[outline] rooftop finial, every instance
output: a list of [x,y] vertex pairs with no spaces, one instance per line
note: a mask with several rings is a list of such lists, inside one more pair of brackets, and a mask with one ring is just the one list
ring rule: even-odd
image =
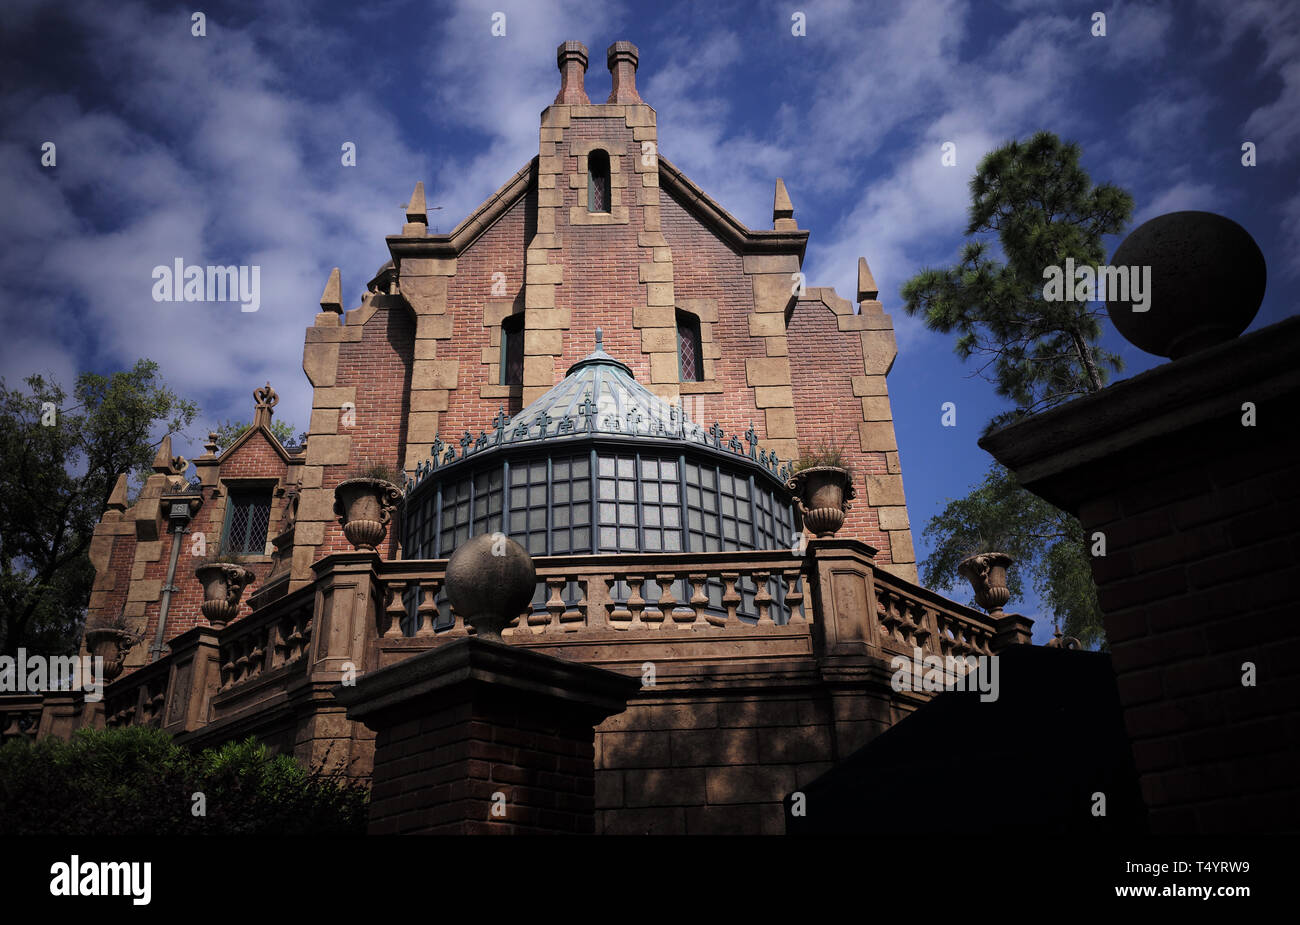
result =
[[597,327],[595,330],[595,346],[597,350],[603,350],[603,331],[601,327]]

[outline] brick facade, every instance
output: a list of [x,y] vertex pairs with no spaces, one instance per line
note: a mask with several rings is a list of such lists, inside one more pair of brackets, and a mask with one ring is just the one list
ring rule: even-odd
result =
[[[1300,465],[1291,410],[1300,399],[1300,377],[1293,361],[1300,344],[1300,321],[1294,318],[1234,341],[1179,359],[1049,413],[991,435],[982,441],[1028,488],[1079,517],[1092,544],[1104,536],[1105,552],[1092,560],[1125,719],[1154,833],[1278,832],[1300,828],[1299,698],[1292,652],[1300,565]],[[1245,427],[1243,406],[1252,404],[1258,421]]]

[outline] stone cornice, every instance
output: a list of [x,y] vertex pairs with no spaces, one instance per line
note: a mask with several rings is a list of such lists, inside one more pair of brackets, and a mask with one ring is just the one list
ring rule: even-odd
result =
[[1244,401],[1258,402],[1300,390],[1300,319],[1299,315],[1212,348],[1157,367],[1092,394],[1001,429],[980,439],[977,443],[1015,473],[1021,484],[1028,486],[1074,473],[1076,481],[1087,466],[1148,442],[1203,426],[1208,440],[1213,426],[1231,422],[1239,426]]

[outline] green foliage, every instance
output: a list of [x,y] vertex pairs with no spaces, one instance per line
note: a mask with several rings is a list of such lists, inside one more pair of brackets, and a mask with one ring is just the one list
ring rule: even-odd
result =
[[[1012,141],[986,155],[972,180],[967,242],[955,267],[924,270],[901,287],[907,313],[922,315],[930,330],[957,334],[955,350],[964,361],[974,357],[981,364],[975,373],[993,384],[997,393],[1015,406],[989,421],[985,432],[1104,387],[1110,372],[1122,369],[1120,357],[1099,348],[1101,306],[1085,302],[1044,300],[1044,271],[1072,258],[1076,265],[1099,266],[1105,261],[1104,236],[1121,233],[1131,216],[1134,202],[1128,192],[1109,184],[1094,185],[1079,163],[1080,146],[1040,131],[1024,142]],[[957,561],[982,546],[999,546],[1018,561],[1008,574],[1013,597],[1021,594],[1021,575],[1030,577],[1051,614],[1086,645],[1105,642],[1081,524],[1020,487],[1003,467],[994,465],[983,483],[966,498],[951,502],[924,530],[936,547],[925,567],[925,581],[938,587],[955,588]],[[1002,259],[993,255],[999,245]]]
[[854,474],[854,469],[844,458],[844,449],[837,444],[820,444],[812,451],[801,455],[799,459],[795,461],[792,468],[796,472],[816,466],[826,466],[843,468],[851,481]]
[[[0,749],[0,830],[8,834],[106,835],[207,834],[234,835],[309,835],[362,834],[365,830],[367,789],[336,772],[304,768],[289,755],[273,756],[267,747],[252,738],[195,753],[175,744],[167,734],[147,726],[102,730],[79,730],[69,743],[49,737],[33,743],[16,739]],[[205,795],[207,815],[195,816],[192,809],[196,792]]]
[[364,460],[352,471],[352,477],[377,479],[389,482],[400,486],[401,480],[397,472],[391,467],[383,463],[370,460]]
[[1020,487],[1009,471],[995,462],[982,483],[963,498],[949,500],[944,510],[929,521],[923,533],[933,548],[923,567],[922,578],[927,585],[965,596],[974,605],[970,586],[956,571],[962,559],[977,552],[1002,551],[1014,559],[1008,570],[1008,585],[1013,601],[1023,596],[1026,581],[1030,582],[1055,620],[1063,623],[1063,633],[1077,637],[1086,647],[1105,643],[1102,618],[1091,573],[1085,534],[1080,521]]
[[[252,426],[251,422],[245,421],[239,421],[233,422],[228,420],[220,424],[213,432],[216,434],[215,442],[221,452],[229,447]],[[293,425],[283,420],[272,419],[270,427],[271,432],[282,445],[286,447],[300,445],[305,442],[306,434],[295,434],[295,429]]]
[[0,652],[11,653],[22,647],[50,654],[75,652],[94,575],[87,553],[94,526],[102,515],[119,474],[146,472],[157,450],[156,432],[177,433],[197,415],[197,407],[168,390],[153,361],[139,360],[133,368],[106,376],[86,372],[78,376],[71,402],[59,383],[38,375],[25,379],[26,390],[8,388],[0,378],[0,599]]
[[[972,199],[966,236],[989,236],[965,243],[958,265],[945,269],[925,269],[901,287],[907,313],[921,315],[932,330],[958,334],[955,350],[962,359],[976,358],[983,363],[976,373],[995,385],[997,393],[1017,407],[991,420],[988,430],[1105,386],[1110,370],[1121,370],[1121,358],[1098,347],[1102,307],[1075,301],[1047,301],[1043,298],[1044,270],[1073,258],[1077,265],[1098,266],[1106,260],[1102,237],[1121,232],[1131,216],[1134,201],[1127,192],[1111,184],[1094,185],[1079,163],[1080,147],[1041,131],[1024,143],[1013,141],[985,155],[970,185]],[[994,235],[1005,260],[992,256]]]

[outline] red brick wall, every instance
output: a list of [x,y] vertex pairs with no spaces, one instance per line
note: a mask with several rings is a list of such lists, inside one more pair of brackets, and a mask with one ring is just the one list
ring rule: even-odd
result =
[[[684,698],[677,702],[633,702],[624,713],[611,717],[597,727],[596,772],[597,833],[603,834],[784,834],[785,826],[782,798],[831,768],[835,760],[834,729],[828,706],[812,694],[781,699],[744,697]],[[872,725],[867,738],[884,730],[886,723]]]
[[[355,474],[356,468],[370,464],[384,464],[397,471],[402,467],[401,451],[405,438],[404,427],[410,391],[410,372],[413,358],[415,323],[411,312],[404,308],[390,306],[384,301],[363,327],[361,341],[341,343],[335,387],[354,387],[356,391],[355,425],[347,428],[340,426],[339,433],[352,436],[349,463],[325,466],[322,485],[329,489]],[[325,542],[319,549],[319,558],[334,552],[353,551],[336,520],[326,524]],[[395,555],[397,538],[391,529],[381,551],[387,558]]]
[[[483,349],[491,346],[490,328],[484,325],[485,306],[489,299],[513,298],[522,312],[526,242],[535,223],[533,197],[523,197],[456,259],[456,275],[448,280],[447,309],[454,321],[451,341],[438,341],[438,358],[453,358],[459,361],[457,389],[449,396],[448,410],[439,417],[439,434],[444,441],[455,444],[467,429],[475,438],[480,431],[492,432],[491,422],[500,405],[506,405],[508,415],[517,412],[506,398],[482,398],[482,385],[498,385],[499,379],[489,382],[489,365],[483,362]],[[506,285],[506,296],[492,296],[495,273],[504,273]],[[427,455],[428,447],[422,447],[423,455]]]
[[861,399],[854,396],[851,377],[863,374],[862,340],[857,331],[839,331],[835,313],[820,301],[800,301],[795,307],[788,329],[792,382],[801,451],[816,451],[820,445],[838,445],[854,470],[857,495],[838,536],[859,539],[878,550],[877,561],[888,563],[892,561],[888,534],[880,528],[877,512],[868,505],[864,478],[868,473],[887,474],[886,453],[862,451],[858,425],[862,418]]
[[713,335],[721,350],[721,357],[713,361],[716,383],[724,391],[689,396],[687,408],[703,426],[708,427],[716,418],[728,434],[744,433],[752,420],[761,445],[767,438],[764,412],[756,406],[754,390],[747,383],[745,359],[767,357],[764,339],[749,336],[749,317],[755,308],[751,278],[743,273],[743,258],[691,214],[665,189],[660,196],[662,233],[673,251],[674,292],[676,299],[714,299],[717,305],[718,322],[713,325]]
[[[215,556],[221,552],[229,485],[226,480],[250,478],[283,482],[288,466],[263,433],[255,432],[243,444],[220,457],[219,482],[220,498],[211,490],[205,491],[203,504],[190,526],[190,533],[183,537],[177,561],[174,582],[176,589],[169,603],[164,642],[198,625],[207,625],[200,609],[204,592],[193,571],[204,556]],[[257,580],[246,589],[240,608],[239,618],[249,615],[248,599],[270,572],[271,560],[268,555],[243,556],[243,564],[257,575]],[[165,584],[174,534],[163,532],[161,556],[146,566],[145,579],[160,579]],[[160,613],[161,600],[146,604],[146,646],[152,645]],[[272,495],[268,539],[275,536],[282,528],[283,498]],[[204,536],[203,553],[194,545],[195,535],[201,531]],[[134,553],[133,547],[127,558],[129,575],[129,564]]]
[[[1295,696],[1295,588],[1300,586],[1300,466],[1293,448],[1258,445],[1247,429],[1238,427],[1232,440],[1212,440],[1209,433],[1127,459],[1124,472],[1103,482],[1114,494],[1083,505],[1078,514],[1089,535],[1099,530],[1107,536],[1107,555],[1092,560],[1134,756],[1154,831],[1168,833],[1293,830],[1300,826],[1300,771],[1296,760],[1300,729],[1300,705]],[[1244,662],[1256,665],[1257,687],[1242,685]],[[1214,446],[1212,457],[1203,455],[1206,441]],[[1281,415],[1281,403],[1269,410]]]
[[[590,725],[557,717],[558,710],[521,703],[518,695],[507,698],[481,695],[474,701],[449,702],[430,713],[427,704],[386,724],[377,735],[369,817],[369,834],[590,834],[593,830],[593,731]],[[493,815],[494,794],[504,797],[504,816]]]

